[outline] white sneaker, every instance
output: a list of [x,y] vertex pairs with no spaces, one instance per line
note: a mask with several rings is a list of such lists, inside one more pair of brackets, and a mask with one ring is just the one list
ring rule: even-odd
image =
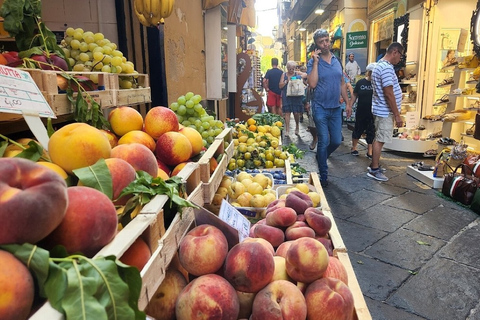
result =
[[382,173],[381,168],[380,168],[376,170],[372,170],[367,173],[367,176],[379,181],[388,181],[389,179]]

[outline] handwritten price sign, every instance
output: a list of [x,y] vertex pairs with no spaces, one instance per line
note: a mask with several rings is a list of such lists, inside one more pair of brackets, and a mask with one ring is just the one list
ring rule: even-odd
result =
[[0,66],[0,112],[22,114],[26,112],[31,113],[38,114],[39,117],[45,117],[56,118],[55,114],[46,101],[36,84],[31,77],[29,73],[18,69],[5,66]]

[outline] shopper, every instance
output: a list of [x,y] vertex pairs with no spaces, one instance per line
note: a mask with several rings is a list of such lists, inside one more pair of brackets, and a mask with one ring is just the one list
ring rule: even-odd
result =
[[284,71],[278,68],[278,58],[272,58],[271,61],[272,68],[267,71],[264,77],[263,86],[267,92],[267,99],[266,104],[268,108],[269,112],[280,115],[282,115],[282,105],[281,90],[279,87],[280,79]]
[[342,137],[342,110],[339,104],[340,96],[346,101],[346,113],[348,118],[352,112],[351,103],[348,98],[346,86],[343,76],[342,67],[340,61],[330,52],[330,38],[328,32],[324,29],[317,29],[312,36],[317,47],[307,65],[308,81],[309,86],[314,89],[313,97],[311,103],[314,119],[317,129],[318,142],[317,147],[317,160],[320,173],[321,184],[325,188],[328,184],[328,170],[327,159],[333,151],[335,151],[341,143]]
[[357,62],[355,61],[355,57],[353,53],[348,54],[348,60],[345,66],[345,71],[349,78],[352,84],[355,84],[356,76],[361,74],[361,69]]
[[358,100],[355,117],[355,126],[352,135],[352,144],[351,153],[354,157],[359,155],[357,148],[358,142],[362,135],[366,132],[367,151],[366,156],[371,159],[372,157],[372,144],[374,139],[375,131],[374,121],[371,109],[372,107],[372,100],[373,90],[371,80],[372,72],[377,63],[371,63],[367,66],[365,77],[357,82],[354,89],[352,104],[353,104]]
[[290,130],[290,114],[293,113],[296,126],[295,129],[295,134],[298,135],[299,133],[299,122],[300,114],[303,113],[304,106],[303,105],[303,101],[304,95],[294,96],[288,96],[287,94],[288,84],[292,77],[306,78],[307,74],[299,71],[295,71],[297,65],[295,61],[288,61],[286,65],[287,72],[283,73],[280,79],[279,87],[282,89],[282,111],[284,115],[285,121],[285,134],[288,135]]
[[404,49],[400,43],[394,42],[388,47],[385,55],[377,64],[372,73],[372,84],[373,88],[372,105],[372,114],[374,115],[375,129],[375,138],[373,143],[372,156],[372,161],[368,169],[367,176],[380,181],[388,181],[379,163],[382,149],[385,143],[390,143],[392,139],[394,124],[399,128],[403,126],[403,122],[400,113],[402,97],[402,92],[394,69],[394,65],[398,64],[402,57]]

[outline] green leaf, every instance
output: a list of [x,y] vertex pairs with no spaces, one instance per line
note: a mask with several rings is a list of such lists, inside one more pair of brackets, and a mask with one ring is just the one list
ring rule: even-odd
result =
[[28,144],[29,147],[24,150],[15,156],[15,157],[27,159],[31,160],[35,162],[41,158],[43,153],[43,147],[38,143],[34,141],[30,141]]
[[94,188],[100,191],[106,195],[111,199],[113,198],[113,190],[112,177],[107,165],[104,159],[99,159],[94,165],[78,169],[73,170],[73,172],[84,185],[89,187]]
[[67,270],[68,286],[63,300],[62,301],[62,307],[65,312],[66,318],[70,320],[85,320],[89,319],[104,320],[108,320],[107,312],[94,296],[97,289],[94,279],[90,279],[82,276],[80,268],[77,262],[74,259],[72,267]]
[[416,241],[419,245],[423,245],[430,246],[430,244],[429,243],[418,240]]
[[[129,303],[129,287],[120,276],[118,272],[117,265],[114,259],[96,258],[82,263],[82,275],[95,282],[97,289],[94,296],[107,312],[109,319],[126,320],[131,320],[134,316],[134,312]],[[140,275],[137,269],[138,279],[141,281]],[[140,290],[138,290],[139,295]]]
[[[62,301],[65,295],[67,288],[68,283],[67,278],[67,270],[61,267],[53,262],[51,262],[47,281],[45,282],[44,289],[45,294],[44,297],[48,297],[48,299],[53,308],[63,313]],[[70,262],[63,264],[67,266],[71,266]]]
[[55,132],[55,131],[52,124],[52,120],[53,119],[49,118],[47,120],[47,133],[50,138]]
[[145,319],[145,313],[138,309],[138,303],[142,286],[142,280],[139,271],[134,267],[124,264],[118,260],[115,256],[108,256],[104,259],[115,260],[119,274],[123,281],[128,284],[130,294],[128,302],[131,307],[135,312],[135,320],[141,320]]
[[0,157],[4,157],[3,156],[8,145],[8,142],[6,141],[1,141],[0,144]]

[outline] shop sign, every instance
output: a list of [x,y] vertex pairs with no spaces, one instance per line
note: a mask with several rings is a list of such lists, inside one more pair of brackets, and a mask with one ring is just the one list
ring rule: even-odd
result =
[[358,31],[356,32],[348,32],[346,35],[346,49],[365,48],[367,48],[368,39],[367,35],[367,31]]

